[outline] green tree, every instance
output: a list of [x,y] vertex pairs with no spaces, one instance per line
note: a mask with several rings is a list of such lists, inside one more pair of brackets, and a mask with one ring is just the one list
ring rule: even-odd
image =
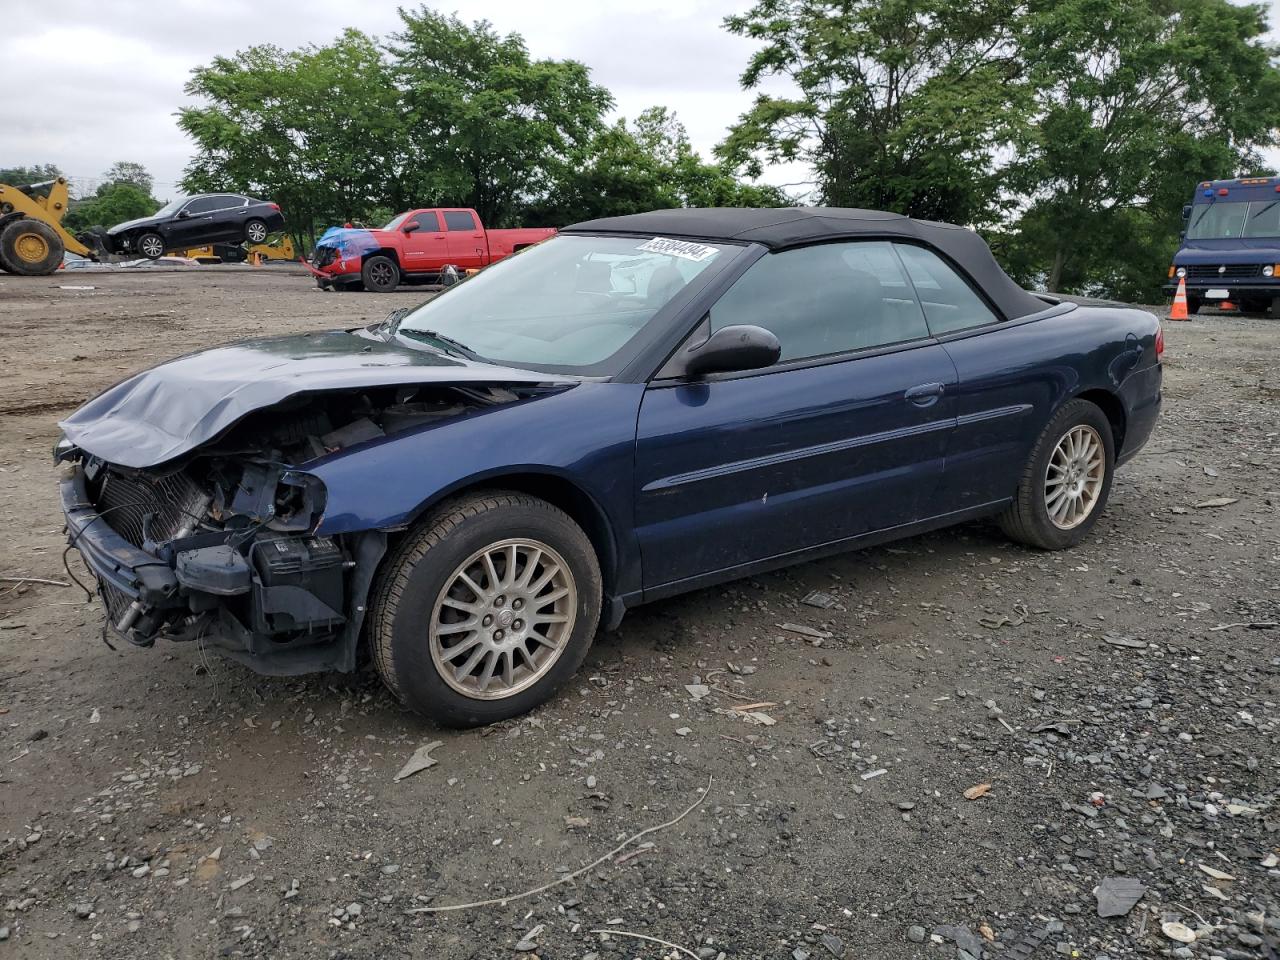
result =
[[625,215],[676,205],[662,167],[628,127],[623,118],[602,128],[585,144],[580,147],[544,196],[530,198],[521,217],[532,224],[560,225],[602,217]]
[[725,19],[728,31],[761,43],[740,79],[747,90],[781,78],[795,89],[791,96],[761,92],[718,150],[723,159],[757,176],[766,164],[800,161],[814,170],[818,200],[830,205],[874,208],[967,224],[996,222],[1001,205],[1000,150],[1020,125],[1025,88],[1017,43],[1021,0],[758,0],[748,12]]
[[130,184],[136,187],[144,194],[148,196],[152,194],[154,182],[152,176],[143,164],[127,161],[116,161],[104,175],[104,179],[114,184]]
[[663,107],[651,107],[642,112],[632,125],[623,118],[602,129],[581,148],[546,197],[531,204],[525,211],[526,218],[539,223],[561,224],[600,217],[625,215],[659,208],[725,206],[783,206],[791,201],[779,188],[745,182],[725,163],[708,163],[691,147],[686,129],[674,113]]
[[591,82],[588,68],[576,61],[533,60],[519,34],[498,35],[485,20],[471,25],[423,6],[415,12],[399,10],[404,29],[394,35],[389,47],[395,58],[395,77],[403,92],[402,123],[408,134],[413,163],[405,173],[405,194],[422,203],[456,202],[476,209],[486,223],[497,226],[509,220],[523,204],[538,196],[540,185],[561,179],[572,160],[602,130],[604,113],[614,105],[608,90]]
[[1252,174],[1260,168],[1259,148],[1276,144],[1280,117],[1280,74],[1275,65],[1277,49],[1263,41],[1268,27],[1263,6],[1238,6],[1222,0],[1032,0],[1022,50],[1034,95],[1030,121],[1016,142],[1017,156],[1009,172],[1008,187],[1021,196],[1024,210],[1004,244],[1011,265],[1025,282],[1042,280],[1050,290],[1085,291],[1147,301],[1156,298],[1181,227],[1180,211],[1198,181]]
[[72,202],[63,221],[64,228],[74,233],[90,227],[110,227],[122,222],[152,215],[161,205],[151,194],[152,176],[142,164],[118,160],[104,175],[93,195]]
[[182,187],[192,192],[233,190],[271,199],[281,205],[296,243],[305,248],[304,240],[329,223],[361,218],[390,199],[398,205],[405,200],[402,182],[405,169],[411,166],[407,137],[389,65],[376,40],[356,30],[347,30],[332,44],[287,52],[270,45],[253,47],[194,70],[185,91],[208,102],[203,106],[184,107],[178,114],[178,126],[195,141],[197,152],[185,171]]
[[160,205],[152,196],[134,183],[126,182],[103,183],[92,197],[75,202],[70,207],[63,221],[64,227],[69,231],[75,233],[90,227],[101,227],[108,228],[123,222],[148,216],[156,212]]

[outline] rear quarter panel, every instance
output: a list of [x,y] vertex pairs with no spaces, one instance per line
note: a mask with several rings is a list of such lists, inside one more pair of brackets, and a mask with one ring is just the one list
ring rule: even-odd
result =
[[1061,314],[1011,322],[943,340],[958,370],[957,427],[947,459],[949,498],[958,508],[1012,497],[1033,444],[1062,405],[1073,397],[1096,391],[1115,397],[1123,409],[1124,437],[1119,454],[1124,459],[1146,440],[1158,414],[1160,399],[1160,368],[1154,348],[1159,321],[1149,312],[1118,306],[1074,305]]

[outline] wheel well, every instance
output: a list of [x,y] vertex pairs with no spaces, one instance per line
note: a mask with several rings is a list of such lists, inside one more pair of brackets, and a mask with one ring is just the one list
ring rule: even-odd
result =
[[[612,595],[616,580],[617,550],[612,528],[604,512],[590,495],[569,480],[549,474],[522,473],[492,477],[450,492],[446,498],[450,500],[482,491],[509,491],[522,493],[547,501],[569,515],[586,533],[596,553],[600,568],[606,598]],[[443,500],[429,505],[427,512],[433,511]]]
[[1126,428],[1126,417],[1123,405],[1116,395],[1108,391],[1099,389],[1085,391],[1077,397],[1091,402],[1103,411],[1111,425],[1115,450],[1118,454],[1123,445]]
[[367,251],[362,255],[361,262],[362,266],[365,261],[372,257],[380,255],[386,256],[394,262],[398,268],[400,266],[397,253],[393,248],[379,248]]

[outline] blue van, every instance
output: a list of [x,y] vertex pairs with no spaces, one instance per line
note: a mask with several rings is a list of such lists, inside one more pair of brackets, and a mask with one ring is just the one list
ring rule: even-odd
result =
[[1205,181],[1198,186],[1192,203],[1183,208],[1184,230],[1181,244],[1168,271],[1168,281],[1162,289],[1169,297],[1175,293],[1179,280],[1185,278],[1189,312],[1194,313],[1206,303],[1229,301],[1245,313],[1265,313],[1280,295],[1280,177],[1258,177],[1229,180]]

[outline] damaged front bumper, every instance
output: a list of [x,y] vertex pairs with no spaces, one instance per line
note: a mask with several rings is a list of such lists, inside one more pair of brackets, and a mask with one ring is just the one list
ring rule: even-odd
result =
[[386,548],[386,535],[377,530],[327,539],[305,532],[271,531],[260,525],[212,530],[188,523],[167,540],[132,542],[112,522],[111,513],[123,510],[145,532],[165,505],[148,514],[148,503],[116,503],[102,510],[93,503],[84,463],[65,463],[60,489],[68,539],[98,582],[98,592],[105,608],[104,637],[113,636],[139,646],[151,646],[157,638],[199,642],[265,674],[286,676],[327,670],[350,671],[356,667],[356,650],[372,575]]
[[357,269],[349,271],[341,261],[333,262],[325,268],[319,268],[311,263],[304,260],[303,265],[315,278],[318,286],[323,290],[333,286],[356,282],[362,280],[362,273]]

